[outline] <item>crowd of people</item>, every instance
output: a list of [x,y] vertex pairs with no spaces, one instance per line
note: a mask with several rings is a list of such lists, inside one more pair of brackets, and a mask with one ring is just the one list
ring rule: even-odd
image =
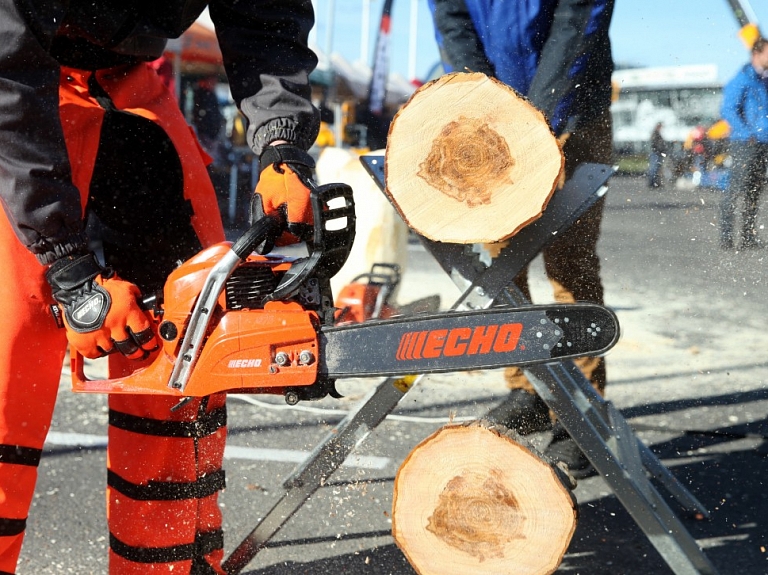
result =
[[[720,246],[725,251],[754,249],[762,246],[758,233],[759,226],[757,216],[763,189],[768,182],[768,111],[768,40],[758,37],[751,47],[749,60],[724,87],[720,120],[710,127],[695,126],[681,146],[676,147],[663,136],[663,123],[657,123],[650,136],[647,176],[648,188],[663,188],[666,180],[689,176],[694,179],[693,184],[716,188],[720,191],[719,214]],[[741,223],[737,231],[736,215],[739,205],[741,209]],[[707,177],[716,172],[720,177]]]

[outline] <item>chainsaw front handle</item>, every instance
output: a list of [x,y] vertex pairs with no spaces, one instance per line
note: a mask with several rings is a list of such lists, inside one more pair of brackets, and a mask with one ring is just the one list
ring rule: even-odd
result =
[[230,249],[212,268],[204,283],[200,294],[192,311],[185,334],[180,344],[179,351],[167,386],[183,393],[188,383],[210,324],[219,297],[233,271],[253,250],[258,245],[273,235],[280,228],[279,221],[267,215],[256,222],[234,243]]
[[231,249],[241,260],[245,260],[253,251],[258,245],[271,236],[279,235],[282,227],[281,222],[275,217],[269,216],[265,216],[256,222],[235,241]]

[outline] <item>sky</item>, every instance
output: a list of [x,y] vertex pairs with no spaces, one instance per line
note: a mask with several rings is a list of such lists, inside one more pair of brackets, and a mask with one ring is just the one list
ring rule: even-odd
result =
[[[726,82],[748,59],[747,51],[737,36],[738,24],[730,9],[728,0],[617,0],[610,31],[615,62],[639,67],[705,64],[717,64],[719,80]],[[337,52],[350,61],[363,60],[370,66],[383,0],[313,0],[316,12],[316,26],[312,38],[321,51]],[[393,0],[390,70],[412,80],[411,74],[422,80],[438,61],[431,17],[425,0]],[[768,0],[751,0],[751,7],[758,21],[768,35]],[[367,38],[361,33],[365,4],[371,7]],[[411,24],[415,7],[416,18],[415,50],[412,41]]]

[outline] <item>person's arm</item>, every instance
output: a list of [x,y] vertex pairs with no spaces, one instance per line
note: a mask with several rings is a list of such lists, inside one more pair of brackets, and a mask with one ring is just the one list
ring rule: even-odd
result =
[[0,8],[4,40],[0,45],[0,199],[20,241],[37,256],[42,263],[50,263],[59,257],[84,250],[86,242],[83,232],[82,213],[79,193],[71,181],[71,170],[59,117],[59,67],[43,47],[44,37],[31,31],[12,0],[0,0]]
[[317,64],[317,57],[308,46],[308,34],[314,22],[311,0],[264,0],[256,3],[232,0],[216,0],[210,3],[210,14],[217,33],[232,94],[236,103],[248,120],[247,142],[257,155],[261,154],[265,146],[274,141],[285,141],[307,151],[316,139],[319,128],[319,113],[312,104],[308,76]]
[[613,67],[608,33],[615,0],[560,0],[554,12],[550,32],[542,50],[537,70],[527,95],[533,104],[546,115],[556,135],[573,132],[582,120],[580,116],[590,111],[609,109],[611,96],[610,79]]
[[751,64],[747,64],[724,89],[722,110],[724,118],[731,128],[731,140],[755,140],[764,143],[768,141],[768,118],[766,112],[768,97],[763,79],[758,76]]
[[723,119],[727,122],[731,129],[731,135],[741,139],[747,139],[746,136],[753,133],[753,129],[746,120],[745,110],[744,110],[746,91],[746,87],[742,73],[741,73],[731,81],[727,83],[723,89],[723,98],[721,108],[721,114]]
[[462,72],[468,70],[474,72],[481,72],[491,76],[495,76],[495,70],[487,58],[483,48],[481,40],[476,30],[464,0],[434,0],[434,8],[433,15],[435,26],[442,38],[441,55],[447,65],[454,71]]

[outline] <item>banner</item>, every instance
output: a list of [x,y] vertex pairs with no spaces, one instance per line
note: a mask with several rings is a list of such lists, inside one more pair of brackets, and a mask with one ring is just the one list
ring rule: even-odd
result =
[[375,115],[381,115],[383,111],[386,95],[387,80],[389,73],[390,37],[391,12],[393,0],[385,0],[375,49],[371,81],[368,94],[368,107],[370,112]]

